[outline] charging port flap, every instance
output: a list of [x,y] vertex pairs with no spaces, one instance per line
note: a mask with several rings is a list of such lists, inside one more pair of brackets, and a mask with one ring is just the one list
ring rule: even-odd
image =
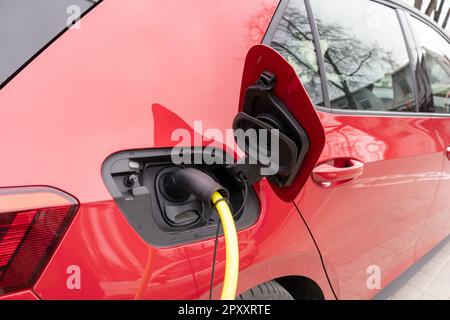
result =
[[[268,177],[274,192],[285,201],[291,201],[298,195],[311,173],[319,158],[325,143],[325,133],[313,104],[294,69],[283,57],[270,47],[263,45],[257,45],[250,49],[246,58],[241,88],[239,112],[234,122],[235,133],[239,128],[245,131],[249,128],[266,129],[276,129],[279,133],[279,139],[278,150],[266,150],[262,153],[270,156],[267,162],[275,163],[278,170],[272,176]],[[238,164],[233,171],[247,171],[255,178],[254,170],[242,164]],[[240,148],[247,152],[253,148],[245,140],[241,140]]]

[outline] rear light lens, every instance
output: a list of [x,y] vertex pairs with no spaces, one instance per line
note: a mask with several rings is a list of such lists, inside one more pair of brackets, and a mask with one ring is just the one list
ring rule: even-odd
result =
[[78,208],[78,202],[72,197],[56,189],[45,187],[39,188],[33,187],[25,188],[0,188],[0,295],[31,287],[54,251],[59,241],[71,222]]

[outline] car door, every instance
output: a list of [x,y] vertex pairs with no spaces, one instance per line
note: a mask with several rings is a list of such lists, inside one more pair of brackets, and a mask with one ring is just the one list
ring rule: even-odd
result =
[[431,209],[430,210],[417,247],[416,260],[449,235],[450,231],[450,199],[449,195],[450,187],[450,45],[448,38],[438,32],[434,27],[417,17],[410,17],[409,21],[417,42],[419,67],[418,69],[419,79],[425,89],[420,92],[420,101],[424,102],[421,109],[432,114],[435,132],[439,140],[439,147],[441,154],[443,165],[443,169],[438,190]]
[[331,7],[328,0],[293,0],[283,8],[284,12],[269,32],[266,41],[293,64],[319,111],[319,116],[326,133],[325,147],[318,163],[296,203],[320,249],[330,279],[338,296],[343,299],[370,298],[413,263],[416,242],[435,193],[441,168],[442,156],[438,139],[434,132],[432,117],[416,113],[415,83],[412,76],[405,31],[399,22],[402,13],[395,9],[370,0],[336,0]]

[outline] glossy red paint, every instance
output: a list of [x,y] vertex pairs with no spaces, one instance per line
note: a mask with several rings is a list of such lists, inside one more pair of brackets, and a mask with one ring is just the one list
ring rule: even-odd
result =
[[[185,6],[180,6],[178,1],[152,1],[136,0],[124,6],[123,1],[109,0],[101,3],[83,19],[82,28],[68,31],[40,55],[0,92],[0,118],[9,120],[0,126],[1,150],[8,150],[8,154],[3,156],[0,170],[1,186],[49,185],[58,187],[75,196],[81,202],[79,211],[34,289],[42,299],[133,299],[144,270],[149,250],[155,249],[154,271],[144,298],[196,299],[206,296],[209,279],[206,275],[211,265],[210,253],[204,249],[213,247],[213,240],[186,246],[158,250],[146,244],[129,225],[107,191],[100,174],[103,161],[111,154],[121,150],[172,146],[174,143],[159,135],[161,131],[170,132],[175,124],[155,116],[155,106],[163,106],[192,127],[194,120],[202,120],[204,128],[217,128],[224,131],[229,128],[238,109],[240,86],[245,57],[249,48],[260,42],[278,3],[274,0],[239,2],[239,11],[233,1],[191,1],[188,16]],[[327,298],[333,298],[317,251],[293,203],[280,202],[264,182],[260,191],[263,196],[262,217],[255,226],[239,234],[243,246],[240,291],[245,290],[275,277],[293,275],[307,276],[319,284]],[[69,266],[80,266],[82,288],[70,290],[67,285]]]
[[364,173],[351,183],[323,189],[310,179],[297,200],[299,207],[319,246],[334,288],[338,296],[343,299],[367,299],[375,295],[379,290],[368,288],[367,283],[371,266],[378,266],[381,273],[381,288],[383,288],[414,262],[414,254],[416,244],[439,182],[442,160],[442,151],[430,117],[400,117],[349,115],[336,115],[321,112],[320,117],[326,133],[326,144],[319,163],[339,158],[344,159],[356,159],[364,164]]
[[[82,28],[68,31],[0,91],[0,119],[7,119],[0,127],[2,159],[0,187],[40,185],[55,186],[73,195],[80,201],[80,209],[71,225],[33,290],[0,297],[15,299],[35,298],[50,299],[132,299],[143,276],[149,251],[154,254],[152,276],[142,296],[147,299],[194,299],[207,298],[214,242],[210,240],[184,246],[162,249],[151,247],[139,237],[126,220],[107,191],[101,176],[101,165],[109,155],[121,150],[169,147],[176,143],[167,138],[174,128],[192,126],[195,120],[202,120],[204,128],[229,129],[238,109],[242,72],[247,51],[261,40],[278,3],[274,0],[233,2],[192,0],[189,4],[189,12],[175,0],[153,1],[135,0],[124,5],[123,1],[109,0],[103,2],[83,19]],[[320,286],[326,298],[334,299],[314,243],[294,203],[298,206],[321,251],[330,280],[339,298],[370,298],[379,291],[367,288],[368,266],[380,266],[383,287],[448,233],[448,199],[450,164],[444,157],[450,138],[448,120],[418,117],[351,116],[320,112],[319,116],[326,133],[325,146],[315,171],[322,172],[324,162],[339,167],[344,163],[363,164],[363,170],[344,183],[325,188],[308,177],[306,184],[294,202],[282,201],[265,180],[256,187],[261,200],[261,217],[254,226],[239,233],[241,260],[239,293],[274,278],[295,275],[309,277]],[[75,265],[81,268],[81,289],[69,289],[66,282],[71,274],[68,268]],[[224,266],[224,247],[220,240],[215,295],[219,292]],[[417,242],[422,229],[429,231]],[[335,178],[322,175],[323,182]],[[336,170],[327,166],[327,174]]]
[[[42,299],[133,299],[143,275],[150,247],[138,236],[128,223],[113,201],[86,204],[81,207],[73,223],[55,254],[35,287],[35,291]],[[184,247],[166,249],[158,249],[155,254],[151,280],[148,287],[148,293],[144,298],[163,299],[192,299],[196,297],[195,282],[190,264]],[[70,266],[78,266],[80,270],[81,289],[70,289],[67,285],[68,277],[72,274],[67,272]]]
[[[35,287],[36,292],[42,299],[133,299],[143,275],[149,249],[155,250],[154,262],[150,282],[143,296],[144,299],[192,299],[207,298],[209,286],[214,241],[210,240],[179,247],[164,249],[151,248],[135,233],[116,206],[114,201],[82,206],[69,231]],[[254,287],[262,279],[272,279],[288,275],[302,275],[316,280],[328,299],[333,299],[332,293],[325,277],[318,253],[296,209],[292,204],[281,201],[273,193],[267,183],[263,183],[258,191],[263,200],[261,217],[256,225],[249,229],[239,233],[240,257],[240,272],[239,293]],[[68,277],[67,268],[72,265],[80,266],[81,273],[81,290],[70,290],[66,284]],[[224,255],[223,240],[221,240],[218,252],[216,286],[223,281]],[[220,290],[216,288],[214,293],[219,294]],[[285,235],[291,235],[288,242]]]
[[418,260],[438,243],[443,240],[449,235],[450,225],[450,198],[449,194],[450,190],[450,159],[448,156],[448,152],[450,144],[450,117],[435,117],[433,120],[435,132],[439,142],[439,147],[442,157],[442,172],[438,189],[433,201],[433,203],[428,213],[427,219],[420,236],[416,251],[416,260]]

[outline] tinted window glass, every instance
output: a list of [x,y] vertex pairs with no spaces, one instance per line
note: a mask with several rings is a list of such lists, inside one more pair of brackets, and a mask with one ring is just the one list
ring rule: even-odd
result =
[[322,105],[323,101],[321,83],[317,61],[317,56],[314,48],[312,32],[306,11],[304,0],[291,0],[281,20],[277,30],[271,42],[271,46],[287,59],[296,70],[312,101],[317,105]]
[[337,109],[346,109],[376,111],[394,111],[411,112],[415,111],[415,98],[407,49],[397,15],[394,9],[385,6],[368,0],[313,0],[311,4],[318,27],[327,76],[327,85],[330,93],[331,107]]
[[72,21],[94,4],[97,1],[91,0],[0,0],[0,86],[24,64],[29,59],[50,41],[54,37],[66,27],[67,21]]
[[414,18],[412,21],[412,25],[415,33],[421,46],[429,79],[431,83],[432,99],[434,106],[434,111],[440,113],[450,113],[450,44],[438,33],[431,27]]

